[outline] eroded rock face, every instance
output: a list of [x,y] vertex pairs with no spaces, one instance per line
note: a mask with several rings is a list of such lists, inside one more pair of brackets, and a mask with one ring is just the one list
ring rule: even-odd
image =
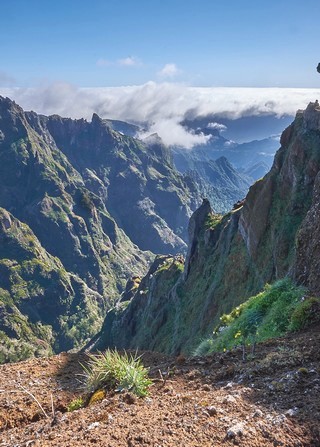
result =
[[295,263],[294,276],[297,282],[306,286],[307,286],[311,293],[318,295],[320,294],[320,214],[320,174],[318,174],[315,181],[313,199],[311,207],[302,223],[297,235],[296,250],[296,259]]
[[[170,283],[170,288],[165,286],[165,278],[170,270],[160,270],[151,288],[143,288],[144,300],[136,294],[127,308],[113,319],[113,326],[122,336],[122,347],[135,348],[143,337],[144,347],[176,354],[180,352],[190,352],[198,341],[212,331],[219,321],[219,317],[261,290],[265,284],[290,275],[295,277],[298,282],[307,285],[315,293],[319,293],[320,275],[319,257],[320,253],[320,147],[319,106],[316,102],[310,104],[305,112],[299,111],[293,123],[283,132],[280,148],[275,157],[272,168],[266,176],[251,187],[244,201],[220,220],[215,220],[206,202],[195,212],[190,221],[190,242],[184,273],[180,274],[175,284]],[[151,315],[151,309],[161,309],[162,313],[152,315],[158,320],[152,324],[157,327],[157,334],[146,331],[145,323]],[[134,336],[126,339],[126,325],[130,314],[130,326],[134,328]],[[161,286],[161,292],[154,293]],[[213,225],[204,225],[207,221]],[[139,301],[141,308],[137,308]]]
[[315,179],[320,168],[319,128],[318,123],[320,109],[317,102],[309,104],[305,112],[298,112],[294,123],[285,130],[281,139],[282,146],[276,155],[272,169],[266,177],[251,187],[245,201],[239,221],[239,230],[246,244],[250,256],[259,266],[262,248],[272,264],[270,268],[270,279],[281,277],[288,273],[292,267],[294,256],[294,241],[296,232],[310,206]]

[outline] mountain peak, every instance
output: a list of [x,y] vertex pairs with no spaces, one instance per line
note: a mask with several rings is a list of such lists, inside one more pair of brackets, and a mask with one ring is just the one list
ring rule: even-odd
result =
[[93,113],[91,122],[93,123],[91,124],[101,124],[103,122],[102,118],[100,118],[98,114],[94,113]]

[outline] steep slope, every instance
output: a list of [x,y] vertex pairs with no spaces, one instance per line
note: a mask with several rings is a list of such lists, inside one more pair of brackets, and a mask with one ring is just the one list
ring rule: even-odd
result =
[[317,219],[318,207],[318,174],[320,170],[320,109],[317,103],[310,103],[306,111],[299,111],[294,122],[282,133],[280,149],[277,153],[271,170],[266,176],[251,187],[245,201],[230,213],[221,218],[212,213],[209,202],[205,200],[202,205],[192,216],[189,226],[189,247],[183,273],[179,273],[179,260],[165,261],[163,265],[154,265],[145,279],[141,282],[136,294],[124,311],[118,310],[108,314],[104,327],[96,346],[113,345],[124,347],[150,348],[172,353],[187,352],[217,324],[220,316],[262,289],[265,284],[290,274],[316,292],[320,274],[312,260],[306,262],[306,258],[317,252],[319,239]]
[[0,207],[0,362],[19,360],[34,354],[41,355],[69,349],[79,345],[99,329],[106,307],[103,297],[98,293],[88,288],[86,284],[77,276],[67,272],[58,258],[52,256],[44,250],[37,238],[27,225],[14,218],[10,213]]

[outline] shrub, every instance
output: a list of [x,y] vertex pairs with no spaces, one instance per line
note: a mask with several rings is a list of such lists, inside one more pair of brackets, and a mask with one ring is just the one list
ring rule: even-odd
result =
[[244,346],[275,337],[281,336],[290,331],[299,329],[311,323],[313,314],[319,315],[319,312],[314,312],[315,306],[320,306],[320,300],[314,298],[305,301],[301,301],[304,291],[303,287],[297,287],[287,278],[277,282],[272,285],[266,285],[263,291],[257,295],[250,298],[245,302],[232,310],[230,314],[222,315],[219,326],[215,330],[213,336],[207,340],[203,341],[194,351],[194,355],[205,355],[217,351],[222,351],[226,349],[230,349],[240,344]]
[[289,328],[291,331],[295,331],[303,329],[315,323],[320,321],[320,298],[311,297],[306,299],[301,300],[300,302],[292,313]]
[[121,355],[116,351],[107,350],[105,353],[90,354],[87,365],[83,366],[84,372],[85,386],[88,392],[93,392],[99,389],[104,388],[115,389],[119,391],[126,390],[130,391],[140,397],[144,397],[148,394],[148,390],[152,382],[148,377],[148,370],[141,364],[141,358],[125,353]]

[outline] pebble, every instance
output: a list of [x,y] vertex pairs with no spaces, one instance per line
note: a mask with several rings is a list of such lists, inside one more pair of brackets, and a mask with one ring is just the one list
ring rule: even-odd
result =
[[98,422],[94,422],[92,423],[88,426],[88,430],[91,430],[100,426],[100,423]]
[[234,438],[238,436],[243,436],[244,432],[244,424],[241,422],[240,422],[236,424],[227,429],[227,437],[230,438]]
[[295,407],[291,409],[288,409],[285,413],[285,415],[290,416],[291,416],[291,417],[296,415],[298,413],[298,409],[299,408]]
[[234,403],[236,402],[236,398],[235,397],[231,395],[227,395],[223,400],[223,403]]
[[217,414],[217,410],[216,407],[212,406],[209,406],[205,408],[206,412],[210,415],[208,416],[215,416]]

